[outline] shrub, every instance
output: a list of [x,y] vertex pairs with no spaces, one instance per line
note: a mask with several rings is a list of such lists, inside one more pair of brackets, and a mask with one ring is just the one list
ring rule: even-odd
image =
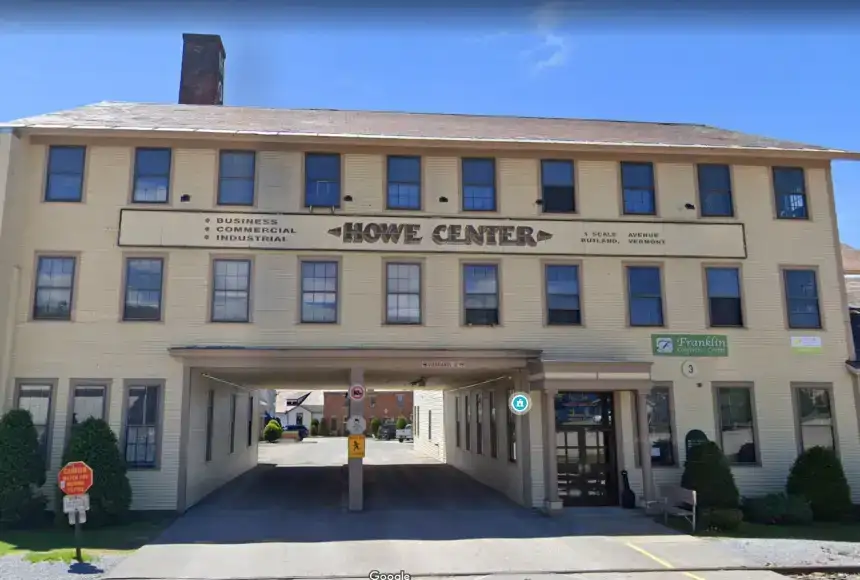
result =
[[264,440],[270,443],[274,443],[280,439],[283,433],[283,429],[281,427],[277,422],[273,420],[268,423],[264,429],[263,436]]
[[38,435],[29,410],[10,410],[0,420],[0,527],[20,527],[39,519],[39,514],[45,511],[46,499],[38,488],[45,484],[46,479],[44,458],[39,444]]
[[843,519],[851,513],[852,509],[850,490],[841,462],[836,454],[832,449],[817,446],[804,451],[796,460],[790,471],[786,486],[786,490],[789,495],[800,495],[809,501],[815,520],[824,521],[833,521]]
[[328,436],[329,434],[329,430],[327,422],[324,420],[319,423],[319,432],[320,436]]
[[382,424],[380,419],[374,417],[371,421],[371,433],[373,437],[377,437],[378,436],[378,432]]
[[406,418],[401,416],[397,419],[395,428],[398,429],[403,429],[405,428],[407,424],[407,420]]
[[702,526],[708,529],[723,531],[732,531],[738,529],[743,520],[743,512],[737,508],[711,508],[703,511],[702,518]]
[[[94,474],[93,485],[88,492],[90,499],[90,509],[87,514],[87,527],[98,527],[120,523],[128,514],[132,498],[132,489],[128,479],[125,461],[120,452],[117,437],[105,420],[90,418],[72,428],[71,436],[63,456],[63,465],[72,461],[83,461],[93,469]],[[67,516],[61,511],[63,493],[57,488],[57,502],[55,512],[58,520],[68,523]]]
[[807,500],[800,496],[792,496],[781,493],[772,493],[761,497],[745,498],[742,505],[745,520],[758,524],[775,525],[805,525],[812,522],[813,516],[811,508]]
[[[730,467],[727,460],[715,442],[709,441],[693,447],[688,454],[681,481],[681,487],[697,491],[697,505],[703,512],[713,509],[738,509],[740,501],[739,493]],[[729,519],[734,516],[725,516]]]

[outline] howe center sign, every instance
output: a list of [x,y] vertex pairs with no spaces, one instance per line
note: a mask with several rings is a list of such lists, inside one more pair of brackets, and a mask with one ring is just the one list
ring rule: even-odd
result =
[[746,258],[743,228],[742,224],[710,224],[670,222],[594,221],[427,217],[373,216],[318,214],[272,214],[130,209],[122,209],[120,218],[119,245],[125,247],[246,248],[266,250],[383,251],[426,253],[443,252],[561,255],[676,256]]

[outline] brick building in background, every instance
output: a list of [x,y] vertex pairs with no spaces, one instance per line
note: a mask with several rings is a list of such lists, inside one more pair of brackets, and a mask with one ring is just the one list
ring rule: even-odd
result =
[[[373,418],[377,418],[381,420],[390,419],[395,420],[401,416],[411,423],[413,410],[413,391],[376,391],[367,394],[364,409],[364,415],[369,429]],[[337,391],[333,392],[324,392],[323,415],[331,434],[346,435],[345,424],[349,415],[347,391]]]

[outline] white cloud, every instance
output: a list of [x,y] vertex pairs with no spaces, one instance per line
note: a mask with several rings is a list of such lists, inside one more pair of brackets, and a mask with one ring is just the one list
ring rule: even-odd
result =
[[539,44],[526,50],[523,54],[529,63],[534,73],[538,73],[547,69],[560,67],[567,63],[570,52],[570,37],[557,32],[564,19],[564,3],[553,1],[540,6],[532,15],[535,33],[540,39]]

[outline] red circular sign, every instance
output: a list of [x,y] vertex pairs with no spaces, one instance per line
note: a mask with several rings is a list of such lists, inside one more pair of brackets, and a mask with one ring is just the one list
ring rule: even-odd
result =
[[92,468],[82,461],[74,461],[66,464],[58,473],[58,480],[60,489],[67,495],[80,495],[84,494],[92,487],[94,475]]
[[364,386],[360,385],[352,385],[349,391],[349,395],[352,400],[359,401],[363,400],[365,395],[365,390]]

